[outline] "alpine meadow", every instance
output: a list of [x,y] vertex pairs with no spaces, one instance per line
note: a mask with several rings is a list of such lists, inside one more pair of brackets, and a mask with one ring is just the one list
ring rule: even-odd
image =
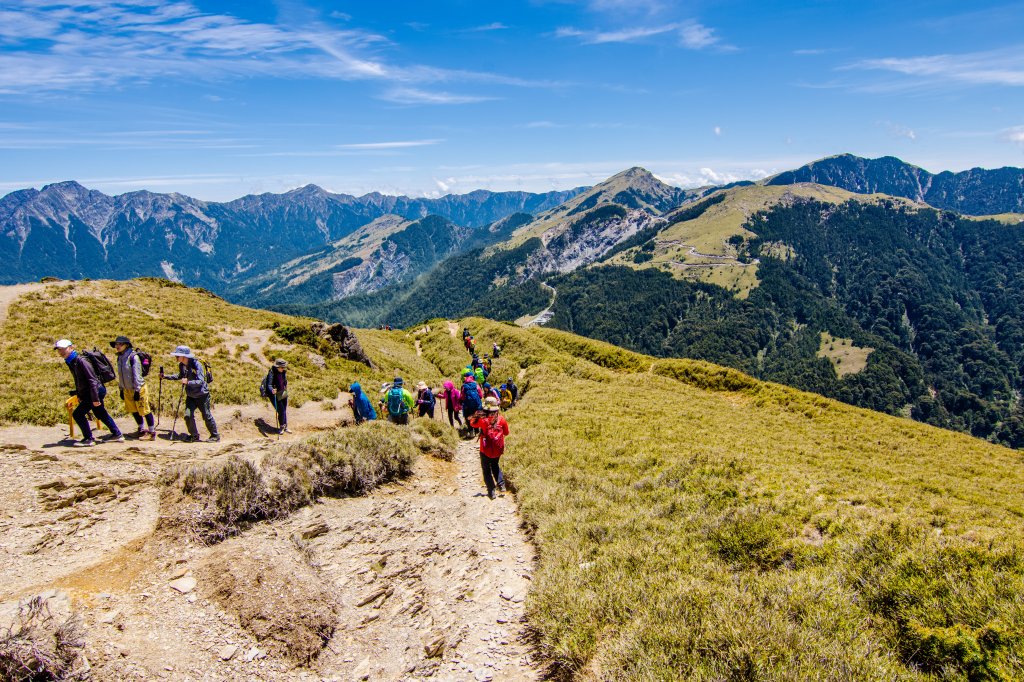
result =
[[434,2],[11,0],[0,16],[0,682],[805,682],[1024,682],[1024,10],[1013,0],[828,3],[680,2],[669,0],[511,0],[502,3]]

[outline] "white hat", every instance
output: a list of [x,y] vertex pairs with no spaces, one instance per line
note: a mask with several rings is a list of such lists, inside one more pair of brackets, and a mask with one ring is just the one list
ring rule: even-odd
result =
[[72,346],[74,344],[70,340],[66,339],[60,339],[52,346],[56,349],[65,349]]

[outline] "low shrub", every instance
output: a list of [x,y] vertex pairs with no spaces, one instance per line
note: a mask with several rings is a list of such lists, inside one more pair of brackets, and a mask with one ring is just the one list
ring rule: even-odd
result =
[[414,445],[419,448],[421,452],[446,461],[453,461],[459,439],[455,430],[439,421],[425,418],[413,420],[410,428]]
[[60,617],[51,612],[47,601],[37,595],[20,606],[14,620],[5,631],[0,631],[0,680],[15,682],[29,682],[65,679],[72,673],[85,645],[85,632],[79,617],[74,614]]

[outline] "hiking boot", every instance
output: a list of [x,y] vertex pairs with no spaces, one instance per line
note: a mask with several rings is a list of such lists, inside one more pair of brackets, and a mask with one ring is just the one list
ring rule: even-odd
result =
[[154,441],[156,437],[155,429],[151,431],[146,431],[140,436],[140,440]]
[[184,436],[181,436],[174,439],[176,442],[189,443],[193,443],[198,441],[200,439],[188,435]]
[[506,492],[506,487],[504,483],[501,483],[498,487],[499,492],[504,493]]
[[94,439],[82,440],[73,442],[73,447],[91,447],[96,445],[96,441]]
[[207,442],[220,442],[221,439],[219,435],[211,435],[207,440]]
[[494,489],[490,489],[487,494],[489,498],[489,499],[494,500],[496,496],[495,493]]

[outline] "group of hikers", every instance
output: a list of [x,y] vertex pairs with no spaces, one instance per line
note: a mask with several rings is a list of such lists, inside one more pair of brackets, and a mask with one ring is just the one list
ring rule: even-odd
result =
[[[125,412],[133,417],[137,425],[136,437],[142,440],[154,440],[156,436],[153,408],[146,379],[150,372],[152,360],[150,355],[135,349],[130,339],[122,335],[109,342],[117,354],[116,368],[101,351],[78,351],[70,339],[60,339],[53,346],[69,368],[75,384],[68,405],[73,422],[81,431],[82,439],[74,442],[74,446],[95,446],[96,442],[88,417],[90,411],[110,432],[100,440],[124,442],[124,434],[106,409],[107,383],[117,380],[119,396],[124,402]],[[189,435],[179,439],[186,442],[200,441],[195,415],[199,411],[209,432],[209,441],[216,442],[221,440],[213,413],[209,384],[213,381],[209,366],[197,359],[188,346],[180,345],[169,355],[178,361],[178,372],[166,375],[161,367],[159,371],[161,387],[164,380],[180,382],[181,390],[175,415],[175,423],[183,398],[185,405],[184,420]]]
[[[444,381],[442,390],[434,390],[422,381],[417,384],[415,397],[406,387],[400,375],[381,388],[378,409],[395,424],[407,424],[414,409],[420,417],[435,419],[435,407],[440,406],[442,421],[446,410],[450,426],[479,437],[483,474],[489,498],[494,499],[496,490],[505,491],[504,480],[499,464],[509,424],[499,412],[513,408],[519,397],[519,390],[511,376],[496,388],[488,381],[492,368],[491,355],[479,357],[475,350],[475,340],[467,327],[463,332],[463,341],[472,358],[461,373],[459,385],[450,380]],[[99,440],[125,442],[125,436],[106,408],[107,384],[116,380],[125,411],[132,416],[137,425],[136,437],[141,440],[155,440],[156,422],[147,381],[153,357],[135,348],[129,337],[121,335],[109,343],[117,354],[115,366],[98,349],[78,351],[70,339],[60,339],[53,346],[68,366],[75,385],[67,405],[73,424],[79,427],[83,438],[72,443],[76,446],[94,446],[97,442],[88,418],[90,413],[110,431]],[[200,441],[195,412],[200,414],[209,433],[208,442],[220,442],[219,431],[212,412],[210,385],[213,379],[209,366],[197,358],[188,346],[179,345],[168,355],[178,362],[178,371],[168,375],[159,367],[160,386],[157,417],[161,408],[163,381],[180,382],[181,387],[170,437],[174,441],[178,412],[184,399],[185,410],[183,416],[188,435],[176,439],[185,442]],[[291,433],[288,427],[288,394],[287,361],[277,358],[259,386],[260,395],[272,403],[277,419],[277,433]],[[350,403],[357,424],[378,418],[377,410],[358,381],[348,387],[352,396]],[[500,357],[501,347],[494,342],[492,352],[494,359]]]

